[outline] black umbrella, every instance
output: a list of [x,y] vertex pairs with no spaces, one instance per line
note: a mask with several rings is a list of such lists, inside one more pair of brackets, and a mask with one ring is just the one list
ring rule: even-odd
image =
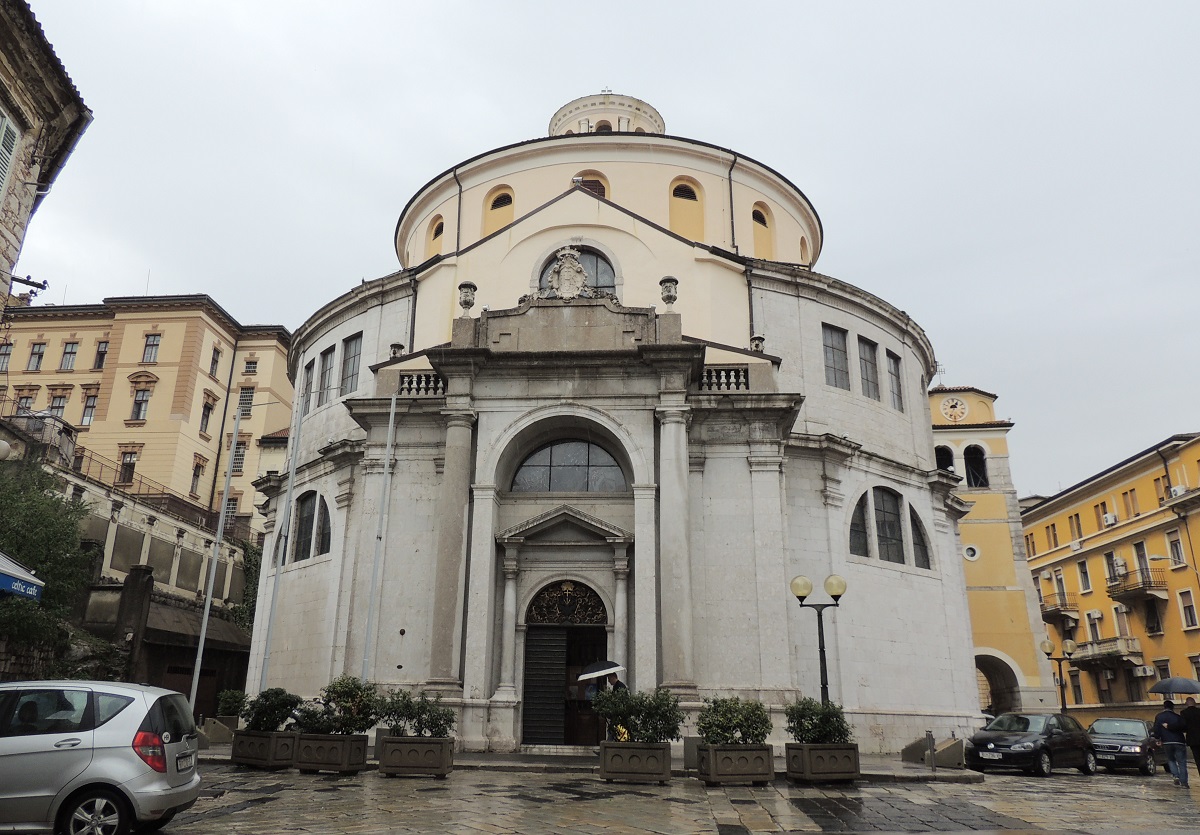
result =
[[625,667],[612,661],[602,660],[593,663],[584,668],[578,678],[579,681],[604,677],[612,673],[616,673],[625,670]]
[[1162,694],[1200,694],[1200,681],[1183,677],[1173,676],[1159,681],[1149,688],[1149,693]]

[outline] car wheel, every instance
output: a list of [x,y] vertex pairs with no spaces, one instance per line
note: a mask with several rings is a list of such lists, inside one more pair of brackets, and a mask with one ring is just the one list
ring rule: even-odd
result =
[[66,835],[127,835],[130,829],[131,816],[122,797],[110,790],[97,788],[86,791],[74,797],[64,806],[60,816],[60,832]]
[[1034,775],[1040,777],[1048,777],[1052,774],[1053,766],[1050,752],[1043,750],[1038,753],[1033,770]]
[[169,824],[176,815],[176,811],[172,810],[157,820],[145,822],[139,822],[133,826],[135,833],[142,833],[157,832]]
[[1148,776],[1153,776],[1155,772],[1155,761],[1152,753],[1148,753],[1139,766],[1139,769],[1142,774]]
[[1094,751],[1089,750],[1085,752],[1083,763],[1079,768],[1082,773],[1089,776],[1094,775],[1097,770],[1097,760]]

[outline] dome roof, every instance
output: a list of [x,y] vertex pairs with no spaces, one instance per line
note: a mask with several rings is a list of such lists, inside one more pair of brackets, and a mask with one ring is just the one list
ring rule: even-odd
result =
[[553,116],[549,125],[549,136],[558,136],[572,134],[606,132],[631,132],[662,134],[666,132],[664,119],[655,108],[640,99],[607,91],[579,98],[561,107]]

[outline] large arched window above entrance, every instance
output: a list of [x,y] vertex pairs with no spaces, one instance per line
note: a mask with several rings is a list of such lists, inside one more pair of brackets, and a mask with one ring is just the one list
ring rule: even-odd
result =
[[[579,256],[577,260],[586,273],[588,286],[611,293],[615,291],[615,272],[610,262],[598,251],[584,247],[578,247]],[[552,271],[558,260],[556,256],[549,259],[542,269],[539,280],[539,289],[547,289]]]
[[908,564],[923,569],[931,569],[933,560],[931,546],[917,510],[898,492],[887,487],[877,486],[863,493],[857,502],[851,516],[849,530],[849,550],[851,555],[900,564]]
[[601,598],[593,589],[584,584],[565,580],[547,586],[537,593],[529,605],[526,617],[526,624],[539,624],[606,625],[608,621],[607,611]]
[[572,439],[564,439],[541,447],[525,459],[517,469],[511,485],[512,492],[624,492],[627,488],[624,473],[612,455],[598,445],[587,441]]

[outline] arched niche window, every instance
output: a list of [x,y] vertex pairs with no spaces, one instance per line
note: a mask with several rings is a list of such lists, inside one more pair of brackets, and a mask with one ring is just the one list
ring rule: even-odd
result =
[[771,260],[775,258],[774,237],[774,227],[770,209],[762,202],[754,204],[751,215],[752,220],[754,249],[754,257],[764,259]]
[[699,184],[685,178],[679,178],[672,182],[669,205],[669,227],[671,231],[693,241],[697,241],[703,238],[704,213],[703,194]]
[[511,223],[514,218],[514,192],[509,186],[499,186],[489,192],[485,200],[482,228],[482,236],[486,236],[491,234]]
[[430,220],[427,231],[425,258],[427,259],[442,253],[442,239],[444,232],[444,222],[442,216],[438,215]]
[[330,516],[327,504],[314,490],[303,493],[295,502],[295,528],[292,552],[292,561],[299,561],[329,553],[331,546],[331,531]]
[[588,170],[577,173],[572,180],[578,180],[580,187],[602,198],[606,198],[610,192],[609,184],[607,179],[604,175],[597,171],[591,170]]
[[809,266],[811,263],[811,251],[809,242],[806,236],[801,236],[800,243],[800,263],[805,266]]
[[613,131],[611,124],[606,121],[600,121],[595,128],[595,133],[612,133]]
[[935,449],[936,468],[940,470],[954,472],[954,459],[952,450],[946,446],[939,445]]
[[[610,262],[598,251],[584,247],[576,247],[579,254],[577,260],[586,273],[588,286],[615,294],[615,272]],[[546,289],[550,286],[549,282],[551,274],[558,260],[556,254],[543,267],[539,280],[539,289]]]
[[849,550],[852,555],[899,564],[910,564],[923,569],[930,569],[932,564],[931,550],[927,536],[915,508],[908,504],[900,493],[887,487],[875,487],[863,493],[854,507],[850,521]]
[[627,488],[624,473],[612,455],[598,445],[584,440],[568,439],[554,442],[541,447],[525,459],[517,469],[511,485],[511,492],[624,492]]
[[982,448],[976,445],[970,445],[964,451],[964,462],[967,487],[976,488],[984,488],[989,486],[989,482],[987,469],[986,454]]

